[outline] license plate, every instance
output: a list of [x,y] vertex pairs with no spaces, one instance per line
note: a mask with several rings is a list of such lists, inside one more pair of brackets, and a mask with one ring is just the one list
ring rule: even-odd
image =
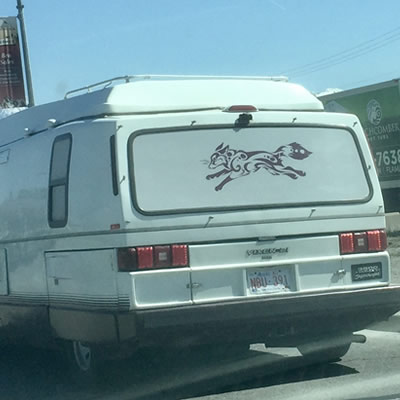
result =
[[275,267],[269,268],[255,269],[247,270],[247,281],[249,292],[252,294],[261,294],[277,292],[286,292],[291,291],[292,284],[291,279],[291,269],[287,267]]
[[352,276],[352,280],[353,282],[369,280],[373,280],[382,279],[382,263],[376,262],[377,263],[360,264],[351,266]]

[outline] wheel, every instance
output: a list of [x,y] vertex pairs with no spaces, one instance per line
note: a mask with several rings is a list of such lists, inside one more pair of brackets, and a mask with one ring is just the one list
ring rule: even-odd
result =
[[99,372],[100,362],[99,355],[97,349],[90,345],[79,341],[66,341],[64,344],[65,353],[69,369],[73,379],[83,383],[87,380],[89,382],[96,379]]
[[329,338],[318,340],[308,343],[300,345],[297,347],[299,351],[308,362],[317,363],[323,363],[339,361],[348,351],[351,345],[351,341],[348,336],[343,337],[335,338]]
[[91,369],[93,364],[92,357],[92,350],[90,346],[82,344],[81,342],[77,341],[73,341],[72,343],[74,359],[76,365],[78,369],[79,370],[83,372],[87,372]]

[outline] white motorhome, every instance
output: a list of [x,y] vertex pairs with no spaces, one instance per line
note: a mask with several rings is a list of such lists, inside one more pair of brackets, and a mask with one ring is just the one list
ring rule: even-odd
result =
[[390,285],[390,262],[386,247],[384,208],[373,160],[360,123],[354,115],[325,113],[321,102],[303,88],[280,79],[263,78],[159,77],[127,77],[121,85],[112,80],[70,94],[63,100],[28,109],[0,121],[0,333],[5,339],[39,341],[46,345],[56,339],[68,344],[80,370],[89,370],[97,351],[104,348],[209,343],[245,344],[263,342],[270,346],[297,346],[305,354],[310,343],[328,344],[317,353],[330,359],[342,356],[354,340],[352,333],[376,321],[385,319],[400,309],[400,288]]

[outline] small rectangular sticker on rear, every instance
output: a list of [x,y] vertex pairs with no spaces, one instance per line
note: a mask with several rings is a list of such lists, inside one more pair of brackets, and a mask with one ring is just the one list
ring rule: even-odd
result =
[[355,282],[370,280],[377,280],[382,279],[382,263],[378,262],[373,263],[363,264],[352,265],[351,267],[352,277],[352,281]]

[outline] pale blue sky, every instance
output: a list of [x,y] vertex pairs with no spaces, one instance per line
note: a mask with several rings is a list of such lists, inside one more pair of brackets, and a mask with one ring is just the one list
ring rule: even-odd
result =
[[[350,88],[400,77],[400,0],[143,0],[23,0],[36,102],[43,103],[61,98],[65,91],[120,75],[135,74],[279,75],[283,73],[292,81],[300,83],[313,92],[320,92],[327,88]],[[289,70],[338,54],[337,58],[327,60],[322,66],[336,64],[324,69],[307,67],[304,75]],[[0,16],[12,16],[16,14],[16,0],[1,0]],[[352,58],[346,62],[335,64],[346,58]],[[350,49],[353,53],[340,53]],[[364,47],[357,46],[364,42]]]

